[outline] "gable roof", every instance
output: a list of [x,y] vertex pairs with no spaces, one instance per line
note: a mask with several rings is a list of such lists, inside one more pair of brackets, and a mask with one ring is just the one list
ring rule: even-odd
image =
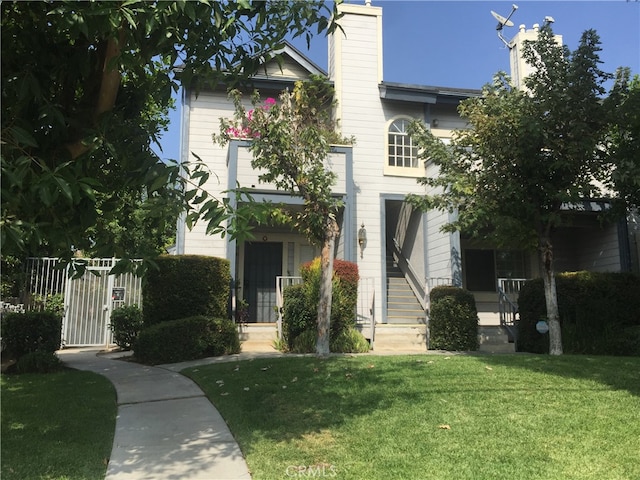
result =
[[[311,75],[320,75],[327,76],[326,72],[289,43],[286,41],[283,47],[270,53],[268,58],[263,62],[263,67],[255,77],[285,77],[297,79]],[[276,55],[280,57],[280,62],[276,59]]]
[[299,80],[307,79],[312,75],[320,75],[326,77],[327,73],[321,68],[289,43],[286,41],[283,47],[270,53],[267,58],[262,59],[262,65],[256,74],[247,81],[254,88],[264,88],[279,89],[292,88],[295,82]]

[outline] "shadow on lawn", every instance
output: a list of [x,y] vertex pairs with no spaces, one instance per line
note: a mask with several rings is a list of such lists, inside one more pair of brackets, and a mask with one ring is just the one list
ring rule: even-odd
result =
[[281,442],[289,442],[301,439],[327,441],[323,436],[328,431],[358,417],[363,417],[375,411],[384,411],[398,401],[416,401],[420,396],[419,390],[408,387],[408,378],[397,376],[397,362],[377,362],[375,357],[345,358],[333,357],[325,360],[311,357],[292,360],[290,358],[257,360],[224,366],[220,365],[213,368],[194,369],[184,372],[196,381],[214,404],[220,410],[232,431],[242,444],[250,447],[260,436]]
[[590,380],[610,387],[616,390],[625,390],[635,396],[640,396],[640,357],[627,357],[568,355],[558,356],[531,354],[519,354],[517,355],[483,355],[482,357],[488,364],[508,367],[525,369],[533,372],[580,380]]

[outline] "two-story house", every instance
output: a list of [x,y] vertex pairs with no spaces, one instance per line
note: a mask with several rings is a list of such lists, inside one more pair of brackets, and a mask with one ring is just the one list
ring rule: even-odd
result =
[[[374,348],[393,344],[398,348],[425,345],[428,289],[437,284],[450,283],[463,286],[475,293],[481,326],[498,328],[498,278],[531,278],[538,271],[536,254],[513,250],[498,250],[459,234],[441,233],[441,226],[449,220],[449,214],[436,211],[414,211],[403,201],[408,193],[425,193],[415,179],[437,173],[417,159],[417,150],[406,130],[412,119],[423,119],[435,135],[447,140],[454,129],[464,128],[466,123],[457,113],[458,102],[481,93],[476,90],[385,82],[383,77],[382,8],[365,4],[344,4],[339,7],[344,14],[338,30],[328,39],[328,73],[320,68],[289,44],[281,51],[281,63],[266,58],[265,67],[250,86],[259,90],[263,99],[277,93],[312,74],[326,74],[334,85],[337,98],[336,115],[343,135],[356,137],[354,146],[335,146],[329,162],[339,179],[332,192],[344,200],[336,257],[357,262],[362,279],[359,319],[376,323]],[[178,254],[212,255],[229,259],[235,284],[234,302],[243,299],[248,305],[249,321],[273,326],[277,319],[278,290],[284,281],[276,278],[299,276],[299,266],[319,253],[302,235],[281,227],[257,226],[254,241],[240,242],[205,234],[205,226],[197,225],[191,232],[179,223],[176,248]],[[234,140],[224,148],[213,143],[211,134],[219,132],[219,118],[233,116],[233,106],[224,87],[196,93],[186,88],[183,100],[182,159],[186,161],[193,151],[206,162],[214,173],[204,188],[220,197],[238,184],[252,190],[253,197],[296,206],[301,200],[258,181],[258,172],[252,170],[246,140]],[[593,213],[602,205],[586,202],[584,212],[576,213],[572,225],[556,233],[557,270],[625,270],[629,259],[629,244],[624,222],[601,225]],[[364,332],[372,339],[372,330]]]

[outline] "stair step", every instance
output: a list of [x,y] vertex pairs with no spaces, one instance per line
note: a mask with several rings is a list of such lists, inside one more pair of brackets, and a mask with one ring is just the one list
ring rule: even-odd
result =
[[503,344],[482,344],[478,347],[480,352],[489,353],[515,353],[515,345],[512,343],[507,343]]
[[426,325],[392,325],[386,324],[376,326],[376,333],[374,345],[374,351],[426,351]]
[[277,339],[277,324],[267,323],[265,324],[246,324],[238,326],[240,341],[243,342],[264,342],[268,343]]

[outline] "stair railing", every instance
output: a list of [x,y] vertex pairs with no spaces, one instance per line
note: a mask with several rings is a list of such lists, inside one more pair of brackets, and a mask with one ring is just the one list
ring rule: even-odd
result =
[[519,313],[517,301],[520,291],[527,279],[519,278],[498,278],[498,304],[500,323],[507,331],[510,337],[517,346],[517,324]]
[[425,296],[426,292],[423,285],[422,278],[418,275],[408,259],[402,254],[401,249],[396,239],[393,237],[392,244],[392,257],[397,263],[400,269],[405,276],[410,287],[414,293],[420,304],[423,309],[426,313],[427,305],[425,302]]

